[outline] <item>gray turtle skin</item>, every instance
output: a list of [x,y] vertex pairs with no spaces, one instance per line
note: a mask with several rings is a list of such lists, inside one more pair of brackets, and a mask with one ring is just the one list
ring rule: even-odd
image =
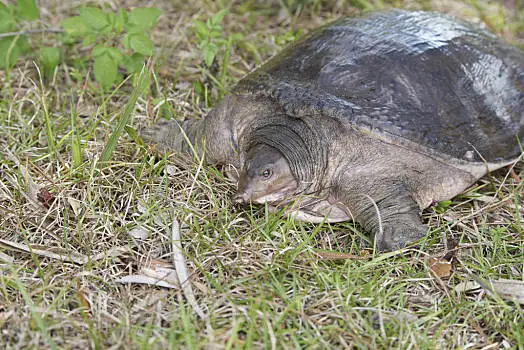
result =
[[313,222],[354,220],[372,235],[377,249],[382,251],[400,248],[424,236],[427,230],[420,217],[420,211],[435,202],[453,198],[488,172],[517,161],[522,152],[519,140],[524,140],[524,53],[504,43],[494,35],[473,25],[441,14],[395,10],[340,20],[317,30],[289,47],[241,80],[204,119],[181,122],[163,120],[141,134],[145,140],[159,145],[162,150],[189,152],[188,139],[199,154],[205,152],[206,162],[234,166],[238,180],[237,202],[267,203],[272,207],[282,207],[297,219]]

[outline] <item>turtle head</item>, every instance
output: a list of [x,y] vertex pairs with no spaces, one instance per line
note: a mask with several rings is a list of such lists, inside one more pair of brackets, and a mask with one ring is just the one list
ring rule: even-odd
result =
[[254,147],[248,152],[244,165],[239,178],[237,193],[234,198],[235,202],[240,203],[247,203],[252,202],[261,204],[266,202],[271,203],[278,203],[284,200],[287,195],[291,194],[296,190],[298,186],[297,182],[292,173],[288,162],[282,154],[276,149],[267,145],[262,144]]

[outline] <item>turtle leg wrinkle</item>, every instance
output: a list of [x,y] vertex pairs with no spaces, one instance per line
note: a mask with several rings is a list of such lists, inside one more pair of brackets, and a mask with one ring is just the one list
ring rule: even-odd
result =
[[[357,186],[338,189],[338,200],[348,209],[349,215],[367,231],[372,234],[377,250],[384,251],[399,249],[412,242],[425,236],[428,230],[427,226],[423,224],[419,213],[420,209],[418,204],[411,196],[407,188],[403,185],[387,179],[383,179],[379,181],[374,181],[365,186],[361,183]],[[357,185],[358,182],[351,182]]]
[[225,97],[223,102],[202,119],[181,121],[161,119],[153,126],[140,131],[140,135],[146,143],[156,144],[159,151],[164,152],[173,152],[194,154],[199,157],[204,156],[206,163],[223,165],[230,164],[238,168],[240,166],[237,142],[230,117],[229,109],[229,104],[225,102],[229,99]]

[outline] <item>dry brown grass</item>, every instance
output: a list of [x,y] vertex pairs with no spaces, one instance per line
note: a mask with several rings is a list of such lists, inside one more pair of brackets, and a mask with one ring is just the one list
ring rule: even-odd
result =
[[[89,81],[66,78],[75,68],[62,64],[55,80],[43,89],[38,82],[33,63],[28,61],[13,69],[9,82],[0,71],[3,87],[0,105],[0,238],[33,247],[33,253],[0,246],[0,344],[9,349],[28,348],[244,348],[511,348],[524,347],[524,315],[521,305],[490,296],[483,288],[461,293],[453,289],[459,283],[477,278],[523,280],[524,183],[523,162],[488,176],[455,200],[443,214],[432,208],[423,213],[432,230],[420,249],[372,257],[366,249],[366,237],[352,223],[311,225],[295,222],[258,208],[235,209],[229,199],[235,186],[217,170],[180,155],[160,156],[134,143],[126,134],[121,139],[108,167],[101,171],[95,164],[130,93],[127,85],[106,101]],[[208,109],[191,84],[203,80],[198,43],[191,31],[192,19],[208,17],[220,8],[215,2],[202,0],[186,1],[95,1],[107,8],[154,5],[165,11],[153,35],[160,49],[156,80],[149,98],[140,99],[134,114],[134,126],[145,125],[167,113],[179,118],[202,117]],[[285,12],[279,2],[227,2],[230,12],[224,22],[224,33],[244,33],[244,38],[232,52],[226,86],[275,53],[300,30],[307,31],[334,18],[354,13],[367,2],[326,1],[313,1],[300,11]],[[157,287],[118,284],[117,280],[159,260],[169,261],[171,249],[169,225],[174,215],[179,219],[188,267],[197,300],[209,315],[209,320],[198,319],[180,291]],[[507,8],[495,3],[427,0],[398,2],[404,8],[429,8],[484,22],[515,45],[524,45],[522,26],[524,14],[520,0],[506,2]],[[78,113],[88,115],[77,120],[83,148],[83,165],[73,169],[69,138],[71,96],[78,102]],[[83,2],[40,1],[44,23],[54,25]],[[440,278],[431,273],[426,258],[453,254],[451,277]],[[58,145],[57,155],[49,154],[42,117],[43,103],[48,104]],[[324,261],[313,251],[325,249],[360,255],[362,259]],[[64,255],[63,261],[37,254],[36,248]],[[149,232],[146,238],[133,238],[128,234],[137,227]],[[47,208],[38,197],[44,188],[52,194]],[[390,6],[370,1],[369,6],[377,8]],[[70,262],[79,256],[89,257],[88,261]]]

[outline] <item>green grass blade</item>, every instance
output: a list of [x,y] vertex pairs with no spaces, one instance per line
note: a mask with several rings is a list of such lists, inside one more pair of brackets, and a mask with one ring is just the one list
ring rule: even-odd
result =
[[149,86],[151,77],[148,69],[144,67],[141,72],[138,78],[136,87],[134,89],[128,102],[125,107],[124,111],[118,122],[117,126],[109,138],[102,155],[101,162],[102,167],[110,158],[116,147],[117,142],[131,118],[132,113],[135,107],[136,103],[138,99],[142,94]]

